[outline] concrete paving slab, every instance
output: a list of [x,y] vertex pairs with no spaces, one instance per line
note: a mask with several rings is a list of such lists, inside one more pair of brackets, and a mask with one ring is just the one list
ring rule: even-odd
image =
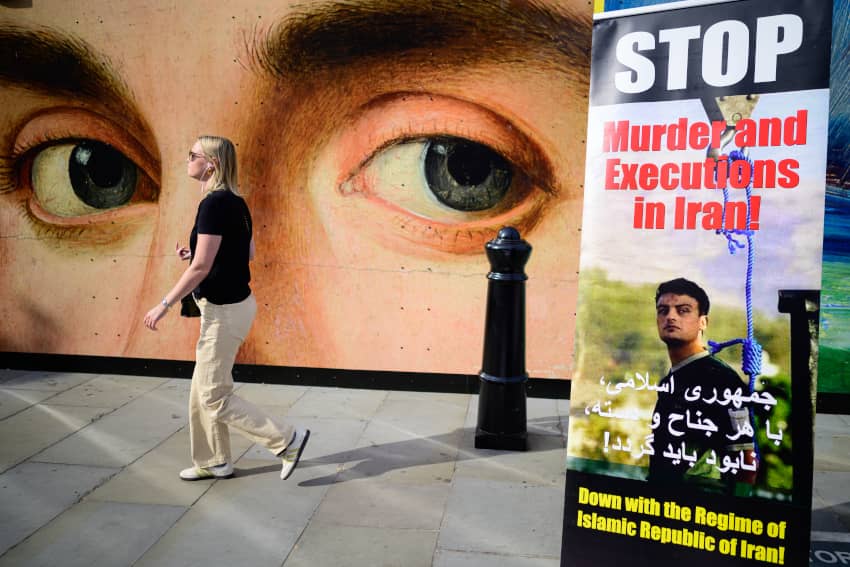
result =
[[558,399],[534,398],[527,398],[526,403],[526,413],[528,420],[532,420],[543,417],[548,418],[559,415],[558,410]]
[[118,472],[120,469],[36,463],[25,462],[0,475],[0,555],[40,528],[79,500],[90,491]]
[[569,413],[569,400],[543,399],[529,398],[527,402],[527,429],[529,434],[540,435],[548,435],[566,437],[568,429],[567,424]]
[[340,481],[374,477],[380,477],[387,481],[421,483],[441,482],[451,478],[454,472],[456,455],[462,434],[460,429],[437,435],[421,437],[414,432],[385,422],[377,422],[373,420],[369,424],[355,447],[350,453],[339,477]]
[[[212,481],[187,482],[180,479],[178,475],[180,470],[191,466],[188,427],[176,433],[129,466],[125,468],[116,476],[90,494],[89,499],[118,502],[179,505],[188,507],[194,503],[210,488]],[[240,445],[237,439],[233,439],[231,448],[236,456],[245,451],[249,444],[246,440]]]
[[87,406],[94,407],[119,408],[145,393],[165,384],[166,379],[134,376],[100,375],[82,384],[56,395],[50,402],[54,404]]
[[467,432],[464,437],[465,443],[457,457],[455,472],[455,478],[469,478],[523,483],[538,486],[564,486],[566,465],[566,440],[560,436],[528,434],[528,451],[499,451],[474,448],[474,432]]
[[409,437],[428,437],[442,434],[462,428],[467,411],[465,405],[433,399],[426,403],[422,400],[406,399],[387,399],[380,407],[371,419],[372,423],[386,426],[397,430],[401,435]]
[[[340,467],[348,460],[348,456],[355,447],[366,426],[367,422],[363,420],[339,418],[320,418],[298,417],[290,418],[285,415],[283,419],[298,427],[304,427],[311,430],[311,435],[306,448],[299,463],[298,468],[303,469],[330,464]],[[260,445],[254,445],[245,455],[245,459],[279,462],[279,458]],[[267,410],[267,406],[260,406]]]
[[850,431],[845,430],[841,433],[817,430],[815,435],[814,442],[814,463],[815,469],[833,471],[850,471]]
[[452,420],[447,420],[438,427],[430,424],[417,427],[415,421],[424,422],[422,415],[411,417],[408,423],[404,423],[400,417],[391,420],[383,418],[380,414],[376,415],[370,419],[361,439],[361,445],[402,442],[413,440],[423,440],[435,450],[442,450],[450,452],[456,451],[459,446],[460,437],[465,431],[461,425],[462,421],[455,416]]
[[478,398],[469,394],[460,394],[433,392],[399,391],[388,391],[386,401],[416,401],[421,404],[428,405],[436,403],[441,404],[451,404],[467,408],[471,398]]
[[17,388],[58,392],[72,388],[88,381],[96,377],[97,374],[71,373],[32,371],[20,371],[3,382],[3,388]]
[[[213,486],[171,530],[146,554],[136,566],[230,565],[279,566],[283,561],[326,492],[327,487],[298,487],[299,469],[286,481],[279,480],[279,466],[259,474],[240,474],[231,479],[214,481]],[[254,470],[270,468],[266,461],[241,461],[239,466]]]
[[[568,430],[565,426],[569,413],[568,400],[529,398],[526,401],[526,430],[529,435],[545,435],[565,437]],[[473,396],[468,411],[464,426],[474,431],[477,426],[477,419],[479,404],[478,396]]]
[[828,507],[837,507],[844,510],[849,520],[850,518],[850,489],[850,472],[816,470],[813,475],[813,494],[817,495]]
[[469,478],[455,478],[449,498],[444,520],[437,545],[440,550],[465,551],[551,558],[559,558],[560,552],[564,493],[562,487],[544,487]]
[[260,384],[241,384],[237,383],[238,389],[238,396],[254,404],[262,406],[275,406],[279,408],[288,408],[305,395],[310,389],[309,387],[299,386],[292,386],[282,387],[278,385]]
[[499,451],[476,449],[474,445],[478,408],[476,397],[469,406],[457,461],[456,475],[462,477],[508,481],[544,486],[558,485],[563,487],[566,467],[566,438],[569,404],[561,400],[542,400],[530,398],[528,407],[535,413],[527,419],[528,451]]
[[0,389],[0,420],[15,414],[27,408],[56,395],[56,393],[51,391],[18,389]]
[[826,435],[830,436],[834,434],[843,435],[848,435],[848,424],[845,416],[838,414],[816,414],[815,419],[815,429],[816,435]]
[[348,418],[359,419],[370,419],[387,397],[388,392],[380,390],[362,390],[323,388],[311,388],[308,392],[292,405],[287,413],[291,418],[300,417]]
[[[299,467],[289,481],[280,481],[277,458],[232,432],[236,471],[235,479],[186,483],[175,474],[190,463],[186,423],[148,448],[138,446],[140,456],[70,509],[52,513],[54,519],[28,520],[26,514],[49,510],[51,504],[25,509],[26,490],[1,481],[20,469],[45,467],[66,470],[67,466],[29,461],[0,476],[0,520],[9,505],[8,516],[45,525],[7,551],[0,564],[98,564],[90,558],[100,541],[135,541],[140,524],[147,531],[148,519],[144,512],[95,537],[82,531],[91,518],[105,525],[104,513],[85,512],[93,506],[150,506],[189,511],[159,538],[149,534],[133,558],[106,554],[103,564],[130,566],[144,552],[137,565],[361,565],[433,565],[441,567],[554,567],[560,553],[565,447],[563,429],[570,407],[569,400],[527,400],[530,452],[477,451],[472,447],[479,397],[465,395],[238,384],[239,394],[295,423],[310,427],[313,435]],[[827,469],[818,470],[815,476],[813,526],[819,537],[850,537],[846,493],[850,470],[840,470],[850,424],[846,416],[819,418],[816,433],[822,444],[818,454]],[[184,416],[190,380],[168,380],[85,429],[107,424],[101,436],[113,435],[115,445],[136,443],[136,429],[158,427],[171,413],[154,409],[134,422],[129,408],[148,403],[162,408],[175,403],[175,413]],[[44,425],[32,421],[34,413],[62,409],[74,412],[91,408],[51,405],[54,395],[72,403],[87,387],[41,386],[29,379],[28,388],[0,386],[0,390],[36,396],[36,405],[0,420],[0,457],[6,444]],[[86,490],[46,480],[73,504]],[[0,371],[0,380],[19,379],[21,375]],[[38,484],[38,472],[28,472],[26,481]]]
[[[364,460],[358,460],[345,465],[336,478],[336,482],[347,482],[351,481],[376,478],[384,481],[405,484],[419,484],[448,482],[452,477],[455,466],[453,460],[430,462],[426,460],[413,460],[410,455],[397,458],[388,455],[387,451],[380,453],[370,450],[366,450]],[[420,445],[416,445],[408,448],[413,453]]]
[[438,532],[432,531],[342,526],[330,526],[312,522],[305,531],[298,543],[284,563],[282,567],[431,567]]
[[[298,482],[303,486],[328,486],[337,482],[337,476],[344,463],[350,459],[352,452],[366,425],[365,421],[353,419],[325,419],[297,417],[292,421],[299,426],[308,427],[311,431],[311,437],[299,463],[294,478],[302,478]],[[265,461],[270,470],[280,470],[280,460],[264,448],[255,444],[242,459],[248,460]]]
[[840,520],[839,515],[823,499],[818,496],[817,492],[813,491],[812,498],[811,529],[812,531],[813,541],[816,533],[832,533],[845,531],[845,527]]
[[846,533],[850,528],[850,524],[847,517],[837,512],[834,508],[828,507],[820,507],[813,510],[811,516],[811,528],[812,532],[825,533]]
[[186,395],[185,399],[188,404],[188,396],[191,386],[191,380],[183,378],[172,378],[174,379],[169,379],[159,388],[164,391],[169,391],[177,393],[185,393]]
[[511,555],[500,555],[489,553],[478,553],[447,551],[438,549],[435,555],[433,567],[559,567],[559,559],[553,558],[529,557],[523,557]]
[[565,418],[556,414],[552,414],[547,416],[541,416],[527,419],[526,428],[528,435],[543,436],[550,436],[562,438],[566,437]]
[[4,368],[0,368],[0,384],[17,376],[21,375],[24,371],[15,369]]
[[418,485],[387,482],[382,479],[367,479],[336,484],[330,488],[314,516],[313,521],[328,525],[362,526],[371,527],[429,530],[439,530],[450,490],[449,482]]
[[0,558],[0,567],[18,567],[25,565],[32,567],[110,567],[131,565],[176,522],[185,511],[184,507],[85,501],[73,507]]
[[39,404],[0,421],[0,472],[4,471],[92,423],[111,410],[104,408],[96,408]]
[[479,404],[479,396],[472,396],[467,407],[467,413],[464,425],[464,429],[475,431],[477,424],[477,419]]
[[[294,423],[311,429],[311,436],[293,476],[286,483],[295,482],[304,487],[327,487],[337,482],[337,476],[351,449],[362,432],[365,422],[359,420],[339,419],[322,419],[298,417]],[[260,445],[253,445],[237,464],[236,473],[239,477],[255,474],[271,474],[280,476],[281,460]]]
[[125,405],[88,427],[79,431],[35,456],[34,460],[45,462],[55,462],[99,466],[126,466],[140,457],[169,437],[187,424],[187,404],[167,391],[155,389]]

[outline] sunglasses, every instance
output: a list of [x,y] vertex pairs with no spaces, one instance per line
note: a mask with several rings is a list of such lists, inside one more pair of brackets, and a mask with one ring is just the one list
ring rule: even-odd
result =
[[194,153],[196,152],[190,151],[189,152],[188,159],[189,161],[193,161],[196,159],[205,157],[204,154]]

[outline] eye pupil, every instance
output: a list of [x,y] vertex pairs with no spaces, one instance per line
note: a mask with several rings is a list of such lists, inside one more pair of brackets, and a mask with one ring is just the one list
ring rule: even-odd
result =
[[69,176],[74,193],[85,203],[99,209],[113,208],[127,203],[132,198],[136,185],[137,173],[135,165],[119,151],[104,143],[93,141],[83,141],[76,145],[71,153],[69,161]]
[[487,148],[478,144],[464,143],[458,143],[447,156],[447,167],[450,174],[459,184],[467,186],[480,184],[487,178],[492,168],[491,157],[495,154]]
[[498,204],[510,188],[512,177],[511,167],[501,155],[484,145],[458,138],[438,138],[432,140],[427,144],[425,152],[425,174],[429,188],[440,202],[454,209],[465,211],[479,211],[488,209]]

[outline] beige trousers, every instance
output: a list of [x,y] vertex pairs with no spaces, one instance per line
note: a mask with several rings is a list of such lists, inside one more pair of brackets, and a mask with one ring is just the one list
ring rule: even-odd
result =
[[260,444],[276,454],[284,450],[294,434],[293,427],[278,422],[267,415],[259,408],[233,394],[232,370],[237,352],[249,331],[257,310],[256,300],[252,295],[240,303],[221,305],[212,304],[205,299],[196,300],[201,312],[201,328],[196,350],[196,362],[192,378],[189,402],[189,418],[192,460],[195,466],[204,468],[233,462],[230,448],[229,427],[235,429],[254,442]]

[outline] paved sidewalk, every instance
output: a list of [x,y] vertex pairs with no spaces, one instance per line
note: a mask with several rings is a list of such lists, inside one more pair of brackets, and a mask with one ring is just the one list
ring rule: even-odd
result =
[[[559,563],[564,492],[565,435],[569,401],[528,399],[529,452],[473,450],[478,396],[248,384],[237,385],[240,395],[293,422],[311,427],[313,433],[300,465],[288,481],[279,480],[279,460],[233,432],[236,478],[220,481],[182,482],[176,472],[188,465],[187,404],[189,381],[145,377],[0,370],[0,566],[42,565],[47,566],[323,566],[556,567]],[[813,525],[813,538],[826,547],[816,550],[826,565],[850,540],[850,417],[818,415]]]

